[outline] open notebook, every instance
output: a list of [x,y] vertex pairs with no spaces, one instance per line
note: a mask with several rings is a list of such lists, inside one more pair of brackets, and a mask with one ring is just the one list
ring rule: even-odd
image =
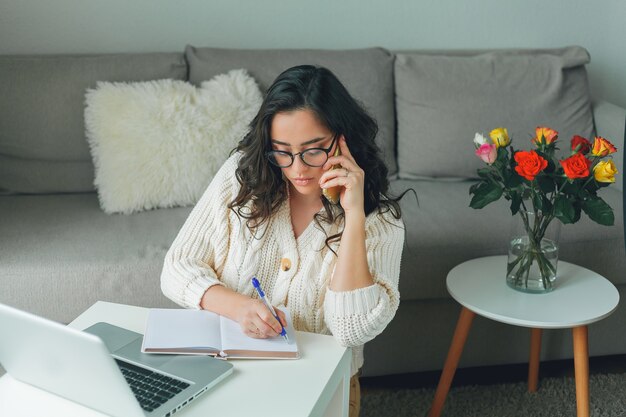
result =
[[281,308],[285,313],[288,325],[286,329],[289,342],[280,336],[267,339],[256,339],[246,336],[242,331],[238,323],[220,315],[204,310],[178,309],[150,309],[142,346],[142,352],[147,353],[176,354],[198,354],[211,355],[222,358],[277,359],[298,359],[299,354],[289,309]]

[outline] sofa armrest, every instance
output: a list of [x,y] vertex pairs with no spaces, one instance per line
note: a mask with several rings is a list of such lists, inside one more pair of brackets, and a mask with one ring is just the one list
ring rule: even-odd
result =
[[615,155],[614,162],[617,168],[618,172],[614,186],[618,189],[623,191],[624,165],[624,160],[626,157],[626,150],[624,147],[626,139],[625,135],[626,123],[626,109],[602,100],[594,100],[592,107],[594,122],[597,135],[607,138],[615,145],[619,153]]

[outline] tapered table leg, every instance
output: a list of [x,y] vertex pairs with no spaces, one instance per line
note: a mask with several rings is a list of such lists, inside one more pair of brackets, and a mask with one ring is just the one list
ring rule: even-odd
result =
[[536,328],[531,328],[531,341],[529,362],[528,377],[528,392],[536,392],[538,388],[538,380],[540,359],[541,345],[542,333],[542,329]]
[[577,417],[589,417],[590,413],[589,402],[589,375],[588,352],[588,330],[587,325],[573,328],[574,361],[575,369],[576,394],[577,410]]
[[475,313],[464,307],[463,307],[460,313],[454,334],[442,372],[429,414],[429,417],[439,417],[441,413],[455,373],[466,340],[474,317]]

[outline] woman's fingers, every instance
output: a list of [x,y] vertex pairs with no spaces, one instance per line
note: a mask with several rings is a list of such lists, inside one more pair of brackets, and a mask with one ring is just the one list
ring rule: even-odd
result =
[[[364,172],[354,159],[349,150],[344,138],[342,136],[339,142],[339,145],[343,155],[329,157],[327,161],[322,168],[326,171],[322,176],[320,183],[321,184],[323,179],[327,179],[329,175],[336,176],[342,175],[345,176],[349,173],[356,172]],[[345,170],[343,174],[335,172],[341,169]],[[342,168],[335,169],[330,169],[334,166],[339,166]]]
[[253,325],[249,327],[242,327],[243,333],[247,335],[246,336],[254,338],[258,338],[259,336],[259,331],[257,327]]
[[342,168],[340,169],[332,170],[322,175],[320,179],[320,186],[323,188],[329,188],[337,186],[342,186],[350,188],[358,183],[362,180],[363,173],[361,170],[355,171],[350,171],[346,169]]
[[241,329],[247,336],[255,338],[268,338],[277,336],[282,332],[281,324],[286,327],[286,316],[281,310],[274,308],[280,320],[277,320],[263,302],[257,299],[250,299],[245,310],[245,312],[239,320]]
[[351,153],[348,146],[344,136],[342,135],[339,141],[339,144],[342,155],[346,156],[349,160],[355,164],[357,163],[351,154]]
[[281,310],[277,308],[275,308],[275,310],[278,316],[283,327],[287,328],[287,322],[285,313]]
[[259,316],[261,322],[265,327],[266,332],[270,332],[274,334],[269,336],[274,336],[281,332],[281,326],[277,319],[265,308],[266,312],[262,312]]
[[[253,320],[254,323],[259,330],[261,336],[265,338],[270,337],[274,337],[281,333],[282,329],[281,324],[274,316],[267,307],[260,301],[257,305],[256,317]],[[278,315],[278,310],[274,309],[277,311]]]
[[256,318],[240,325],[244,333],[248,336],[254,338],[267,338],[274,337],[278,335],[273,328],[263,321],[260,317],[256,317]]
[[342,135],[338,142],[338,145],[342,155],[336,156],[329,156],[328,160],[324,166],[324,169],[327,169],[334,165],[340,164],[344,167],[349,167],[349,166],[353,168],[358,167],[355,160],[350,151],[344,137]]
[[258,319],[254,320],[254,323],[258,330],[258,337],[261,338],[265,338],[274,337],[278,335],[278,333],[269,324],[259,317]]

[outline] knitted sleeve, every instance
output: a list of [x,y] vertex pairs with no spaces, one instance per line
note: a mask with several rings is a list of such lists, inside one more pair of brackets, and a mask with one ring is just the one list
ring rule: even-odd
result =
[[228,251],[230,238],[230,228],[228,203],[232,201],[239,186],[235,176],[237,166],[238,154],[230,157],[219,170],[183,225],[165,257],[161,278],[161,288],[164,295],[183,307],[198,309],[202,297],[208,288],[220,283],[219,273],[223,268]]
[[355,290],[338,292],[327,289],[324,301],[324,315],[326,324],[333,335],[342,346],[359,346],[371,340],[383,331],[394,316],[399,305],[399,295],[398,286],[401,258],[404,240],[404,226],[403,222],[392,217],[390,212],[381,215],[372,213],[366,220],[366,245],[368,265],[374,281],[373,285]]

